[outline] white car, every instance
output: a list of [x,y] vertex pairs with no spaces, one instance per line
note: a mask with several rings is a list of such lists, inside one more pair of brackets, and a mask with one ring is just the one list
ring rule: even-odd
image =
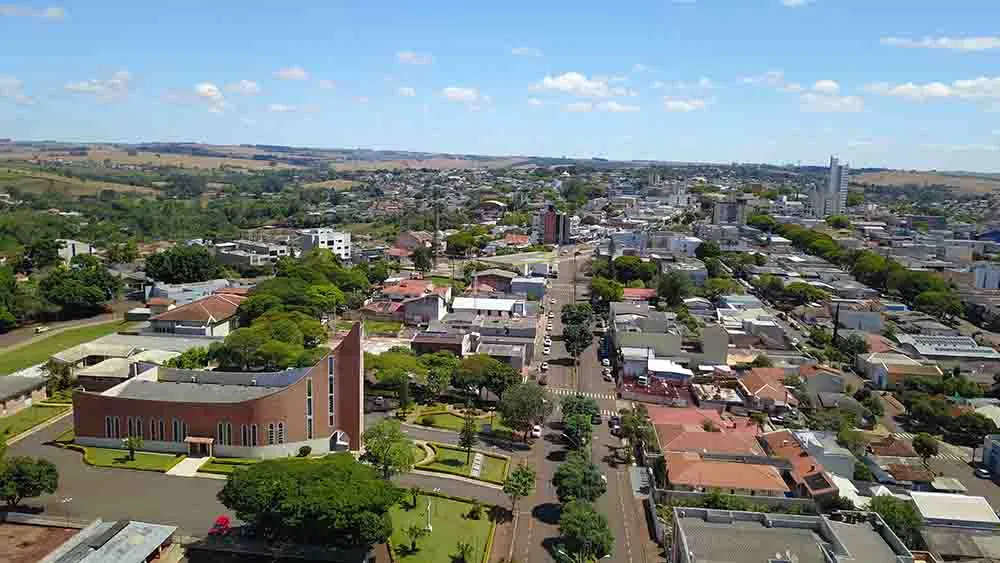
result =
[[606,367],[610,367],[610,361],[608,358],[604,358],[601,362],[602,366]]
[[544,355],[548,355],[551,353],[551,349],[550,346],[545,346],[543,349],[543,353]]
[[552,344],[552,339],[548,336],[546,336],[543,342],[545,346],[551,346]]
[[542,362],[540,366],[541,371],[546,371],[549,369],[549,365],[548,362]]
[[555,315],[554,311],[549,311],[548,313],[548,317],[549,319],[553,319],[555,316]]
[[547,331],[550,332],[553,330],[553,326],[552,324],[548,324],[546,328]]
[[542,434],[542,429],[541,425],[540,425],[535,424],[532,428],[529,434],[531,438],[540,438]]
[[549,302],[550,304],[555,305],[556,303],[556,299],[552,298],[550,298]]

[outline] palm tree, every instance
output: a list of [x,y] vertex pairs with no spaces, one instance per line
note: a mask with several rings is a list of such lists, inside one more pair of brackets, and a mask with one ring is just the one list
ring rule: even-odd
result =
[[123,439],[122,441],[123,445],[129,452],[129,461],[135,461],[135,450],[143,448],[143,438],[140,436],[131,436]]

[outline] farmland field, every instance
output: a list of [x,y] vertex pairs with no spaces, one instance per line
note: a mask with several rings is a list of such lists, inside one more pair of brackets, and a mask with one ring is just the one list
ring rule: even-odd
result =
[[[140,152],[130,156],[126,150],[106,149],[89,150],[86,156],[63,155],[58,153],[41,153],[47,158],[58,158],[68,161],[91,161],[102,162],[109,160],[114,163],[137,165],[148,165],[169,167],[211,169],[224,166],[254,170],[281,169],[299,168],[281,162],[272,167],[268,161],[237,158],[232,158],[201,156],[167,153]],[[33,158],[37,153],[20,152],[7,154],[0,157],[27,160]]]
[[991,177],[929,172],[888,171],[884,172],[873,172],[852,176],[850,180],[854,183],[890,186],[903,186],[911,184],[922,185],[939,185],[952,187],[961,192],[974,194],[989,193],[1000,189],[1000,178]]
[[68,196],[78,196],[96,195],[105,190],[146,195],[156,194],[157,190],[147,187],[102,181],[70,178],[49,173],[7,168],[0,168],[0,189],[10,187],[26,192],[35,193],[57,193]]
[[329,189],[331,188],[338,191],[345,191],[350,189],[358,183],[350,180],[336,180],[330,180],[305,184],[303,186],[304,188],[319,189]]

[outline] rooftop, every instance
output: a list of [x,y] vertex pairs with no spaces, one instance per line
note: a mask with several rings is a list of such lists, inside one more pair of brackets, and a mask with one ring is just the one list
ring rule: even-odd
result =
[[205,383],[168,383],[138,380],[134,379],[127,382],[117,396],[121,398],[170,402],[201,403],[236,403],[254,400],[281,390],[271,387],[237,386],[216,385]]
[[247,296],[231,294],[212,294],[187,304],[175,308],[151,318],[154,321],[180,321],[205,323],[210,322],[216,322],[233,317],[242,301],[246,299]]
[[517,304],[518,300],[514,299],[500,299],[488,298],[466,297],[456,297],[452,304],[453,310],[484,310],[504,312],[512,312]]
[[0,400],[6,400],[46,386],[46,378],[42,377],[19,376],[13,377],[0,377]]
[[[134,521],[123,520],[116,522],[100,522],[95,526],[86,528],[67,542],[71,547],[54,560],[54,563],[144,563],[165,542],[175,533],[177,527]],[[60,549],[68,547],[65,543]]]
[[736,463],[724,461],[706,460],[699,453],[687,452],[671,452],[666,454],[669,480],[672,485],[681,485],[699,489],[718,488],[722,490],[737,489],[745,489],[783,494],[789,490],[778,469],[774,466],[749,463]]
[[921,492],[915,491],[911,493],[911,498],[923,518],[927,521],[958,521],[966,523],[984,524],[1000,528],[1000,519],[984,497],[945,493]]
[[922,356],[940,356],[962,358],[991,359],[1000,360],[1000,353],[991,347],[979,346],[972,337],[962,336],[938,336],[903,334],[896,337],[901,345],[910,345]]

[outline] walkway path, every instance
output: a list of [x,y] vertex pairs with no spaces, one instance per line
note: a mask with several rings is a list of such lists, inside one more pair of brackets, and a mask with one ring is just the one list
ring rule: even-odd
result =
[[198,470],[210,459],[207,457],[188,457],[178,463],[166,472],[166,475],[186,477],[194,477],[198,476]]

